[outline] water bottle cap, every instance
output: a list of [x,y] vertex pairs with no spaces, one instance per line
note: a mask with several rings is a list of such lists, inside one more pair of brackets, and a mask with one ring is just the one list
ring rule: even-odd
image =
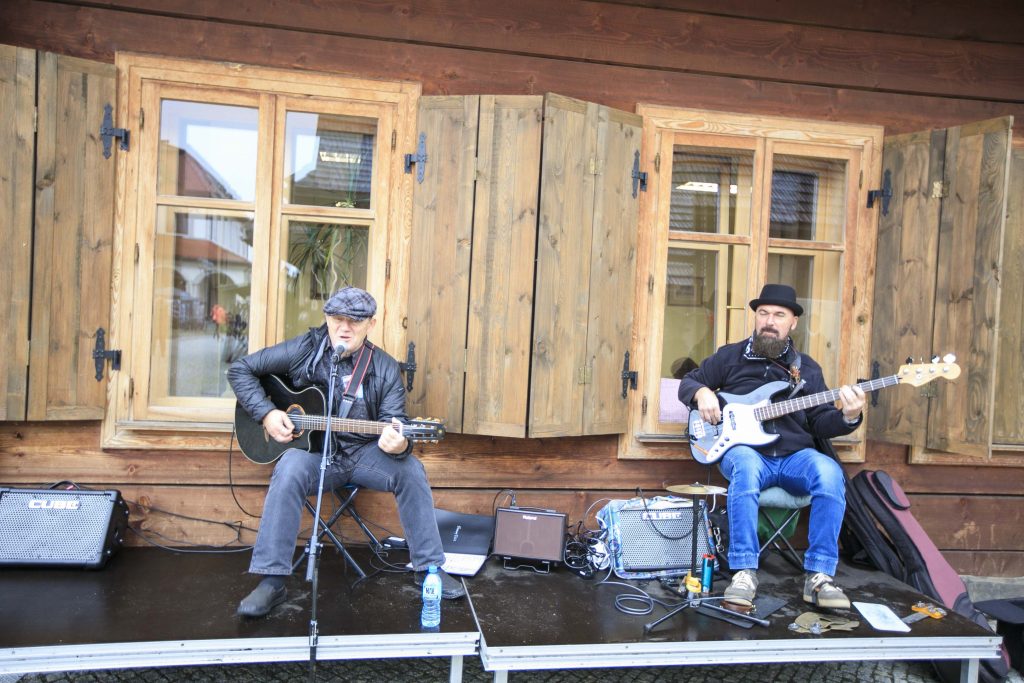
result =
[[438,569],[438,567],[434,565],[429,565],[428,568],[428,572],[433,574],[437,573]]

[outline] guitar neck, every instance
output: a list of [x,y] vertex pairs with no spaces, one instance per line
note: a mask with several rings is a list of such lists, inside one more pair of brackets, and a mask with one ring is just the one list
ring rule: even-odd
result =
[[[381,434],[391,423],[387,423],[364,420],[341,418],[330,418],[330,431],[369,434]],[[324,415],[289,415],[294,425],[301,430],[328,431],[327,419]]]
[[[794,412],[826,403],[833,403],[839,399],[839,390],[835,389],[766,405],[754,410],[755,417],[761,421],[770,420]],[[867,392],[898,384],[900,380],[898,375],[889,376],[859,383],[854,385]]]

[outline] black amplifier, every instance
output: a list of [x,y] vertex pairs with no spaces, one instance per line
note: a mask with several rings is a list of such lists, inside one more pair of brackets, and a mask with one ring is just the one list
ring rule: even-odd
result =
[[0,488],[0,565],[36,565],[69,566],[98,569],[121,547],[128,521],[128,508],[119,491],[65,490]]

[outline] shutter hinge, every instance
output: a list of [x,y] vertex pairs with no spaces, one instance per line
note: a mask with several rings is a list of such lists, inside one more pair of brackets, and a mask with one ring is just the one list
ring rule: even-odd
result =
[[111,371],[119,371],[121,366],[121,350],[115,349],[106,349],[105,344],[105,329],[101,327],[97,329],[95,337],[96,339],[92,356],[94,360],[96,370],[95,379],[102,382],[105,364],[108,359],[111,361]]
[[648,408],[648,400],[646,395],[643,395],[641,403],[641,414],[646,416]]
[[882,204],[882,215],[888,215],[889,206],[889,202],[893,194],[892,188],[891,171],[886,169],[884,173],[882,188],[868,191],[867,202],[867,208],[872,208],[876,199],[880,199]]
[[948,181],[933,181],[930,197],[933,198],[944,198],[948,196],[949,190],[949,185]]
[[104,158],[110,158],[113,139],[116,138],[119,140],[119,148],[124,151],[129,151],[129,130],[122,128],[116,128],[113,126],[112,113],[112,107],[109,103],[104,106],[104,114],[100,129],[100,134],[103,144],[103,154]]
[[395,151],[397,147],[397,130],[393,130],[391,137],[391,151]]
[[425,166],[428,158],[425,145],[426,138],[426,134],[421,132],[418,139],[417,148],[415,154],[404,154],[404,169],[407,174],[412,173],[412,166],[416,165],[416,176],[418,184],[424,181]]
[[417,367],[415,356],[415,346],[414,342],[409,342],[407,348],[407,360],[403,363],[399,363],[399,367],[406,374],[406,388],[407,392],[411,392],[413,388],[414,377]]
[[640,166],[639,162],[640,156],[640,151],[635,151],[632,171],[631,175],[632,179],[632,197],[636,198],[638,194],[638,190],[647,192],[647,172],[640,172]]
[[628,350],[624,354],[624,361],[621,375],[622,383],[622,390],[621,397],[627,399],[627,393],[628,389],[637,390],[637,372],[634,370],[630,370],[630,354]]
[[390,280],[391,270],[391,260],[386,258],[385,265],[385,280]]

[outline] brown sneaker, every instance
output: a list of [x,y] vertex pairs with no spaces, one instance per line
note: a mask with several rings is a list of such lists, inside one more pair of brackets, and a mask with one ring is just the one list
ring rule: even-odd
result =
[[808,574],[803,589],[803,600],[813,605],[833,609],[850,609],[851,605],[849,600],[842,590],[836,586],[832,577],[826,574],[819,572],[812,574]]
[[733,576],[731,583],[725,590],[723,595],[724,601],[734,604],[746,607],[751,607],[756,594],[758,583],[756,574],[756,570],[748,569],[744,569],[736,572]]

